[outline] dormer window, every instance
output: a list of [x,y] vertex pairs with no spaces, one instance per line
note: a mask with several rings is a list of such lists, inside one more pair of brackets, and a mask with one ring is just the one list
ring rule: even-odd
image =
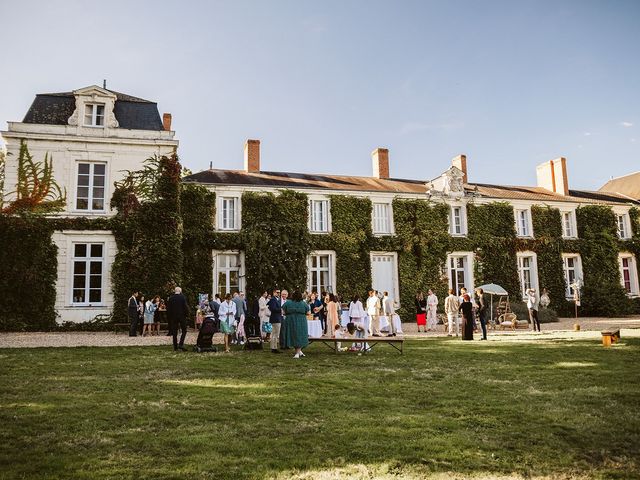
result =
[[85,108],[84,123],[85,126],[100,127],[104,127],[105,108],[105,104],[85,104]]

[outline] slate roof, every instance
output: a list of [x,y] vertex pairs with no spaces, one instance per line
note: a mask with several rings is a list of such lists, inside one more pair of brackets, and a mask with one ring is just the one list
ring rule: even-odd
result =
[[[306,189],[305,188],[333,191],[350,191],[392,193],[426,194],[426,181],[403,179],[378,179],[374,177],[345,176],[262,171],[258,173],[251,173],[241,170],[229,170],[211,169],[196,173],[184,178],[184,182],[225,186],[244,186]],[[547,201],[593,203],[629,203],[629,199],[621,194],[572,190],[565,196],[538,187],[512,186],[471,183],[464,186],[467,193],[489,198],[509,200],[523,200],[543,202]]]
[[636,172],[624,176],[615,178],[610,180],[598,190],[601,192],[615,192],[635,199],[640,200],[640,172]]
[[[116,100],[114,108],[114,113],[120,128],[142,130],[151,130],[158,131],[164,129],[156,103],[122,93],[108,90],[116,95]],[[23,119],[23,123],[57,125],[68,125],[68,119],[73,113],[75,109],[75,98],[73,92],[37,94],[31,106]]]

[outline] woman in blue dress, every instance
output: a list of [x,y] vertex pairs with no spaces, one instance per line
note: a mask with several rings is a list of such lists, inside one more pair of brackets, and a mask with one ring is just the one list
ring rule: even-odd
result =
[[283,312],[286,316],[286,320],[288,327],[283,339],[284,343],[283,348],[287,348],[294,347],[296,352],[293,358],[298,359],[305,356],[302,349],[308,345],[308,333],[307,312],[309,312],[309,305],[303,299],[300,290],[295,290],[290,298],[283,306]]

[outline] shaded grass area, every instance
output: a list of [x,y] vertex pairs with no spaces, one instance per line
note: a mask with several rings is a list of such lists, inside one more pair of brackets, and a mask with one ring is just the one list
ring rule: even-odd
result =
[[[0,350],[0,478],[90,478],[94,479],[189,478],[339,478],[354,470],[353,478],[423,478],[436,473],[562,477],[629,478],[640,476],[640,419],[638,415],[640,342],[636,337],[606,350],[596,342],[541,340],[535,343],[483,342],[465,343],[450,339],[429,339],[406,341],[404,357],[380,345],[371,355],[333,355],[321,345],[312,345],[302,361],[266,352],[222,354],[174,354],[168,347],[86,348]],[[356,466],[367,466],[360,475]]]

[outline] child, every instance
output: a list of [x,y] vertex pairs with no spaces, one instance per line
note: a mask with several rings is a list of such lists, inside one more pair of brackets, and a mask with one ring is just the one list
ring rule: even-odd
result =
[[[335,327],[333,337],[336,338],[344,338],[344,335],[341,328],[340,324],[336,324]],[[343,351],[341,346],[341,342],[336,342],[336,351]],[[346,351],[346,346],[345,349]]]

